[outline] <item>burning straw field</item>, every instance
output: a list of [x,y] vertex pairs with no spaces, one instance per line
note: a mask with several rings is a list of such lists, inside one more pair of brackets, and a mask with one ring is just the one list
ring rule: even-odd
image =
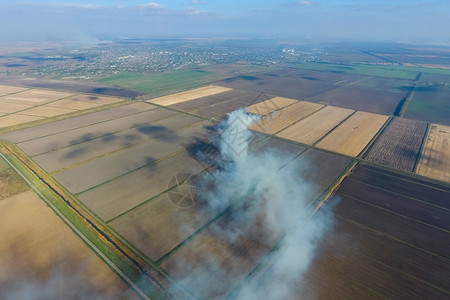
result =
[[[165,296],[217,299],[228,297],[240,299],[265,298],[329,298],[426,297],[441,298],[449,293],[448,282],[443,279],[448,269],[446,249],[441,242],[448,239],[448,186],[408,175],[412,172],[446,181],[445,165],[432,162],[449,158],[445,148],[448,128],[432,124],[428,132],[426,123],[346,108],[221,86],[206,86],[192,90],[117,107],[4,134],[0,138],[12,141],[57,182],[77,198],[78,203],[113,236],[124,242],[165,283],[157,282]],[[357,76],[330,75],[322,80],[359,80]],[[361,160],[398,170],[394,172],[366,165]],[[73,101],[85,101],[78,94]],[[413,258],[421,260],[418,267]]]
[[[128,242],[139,255],[168,279],[175,282],[173,287],[176,293],[186,293],[199,297],[221,297],[241,292],[241,282],[256,270],[263,261],[274,254],[281,238],[312,212],[316,204],[350,167],[351,159],[316,150],[251,131],[246,128],[255,118],[243,111],[234,113],[223,123],[217,124],[203,118],[146,103],[136,103],[1,135],[15,143],[58,182],[78,198],[81,203],[113,232]],[[280,100],[280,104],[292,104],[291,100]],[[242,136],[235,137],[234,132],[241,132]],[[316,232],[314,238],[320,236],[321,232]]]

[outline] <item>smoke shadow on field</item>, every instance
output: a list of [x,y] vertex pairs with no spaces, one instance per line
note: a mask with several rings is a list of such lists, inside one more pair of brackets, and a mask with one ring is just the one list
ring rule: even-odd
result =
[[63,159],[67,159],[76,158],[86,153],[87,151],[86,147],[80,148],[82,147],[79,147],[75,149],[68,152],[64,155]]
[[87,133],[76,139],[70,141],[69,144],[71,145],[81,143],[91,139],[95,138],[95,135],[92,133]]

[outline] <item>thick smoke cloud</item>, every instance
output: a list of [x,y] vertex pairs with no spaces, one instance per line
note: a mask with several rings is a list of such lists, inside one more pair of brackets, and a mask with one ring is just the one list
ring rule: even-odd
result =
[[[203,251],[200,259],[188,255],[183,259],[179,259],[170,267],[182,286],[189,287],[199,298],[225,298],[233,290],[231,297],[238,299],[295,299],[301,289],[302,279],[314,257],[318,241],[332,227],[332,215],[323,213],[311,219],[314,184],[301,176],[314,166],[281,149],[251,147],[255,134],[246,128],[255,120],[255,116],[241,109],[229,114],[226,120],[219,124],[217,129],[219,134],[209,140],[219,149],[220,155],[214,160],[215,170],[198,182],[202,190],[199,201],[202,214],[219,213],[228,208],[228,212],[209,227],[209,234],[219,237],[220,246],[210,253]],[[250,270],[247,265],[255,266],[270,253],[266,273],[258,278],[246,278]],[[240,249],[224,265],[224,257],[230,256],[230,249]],[[203,245],[195,237],[191,242],[194,249]],[[272,249],[280,241],[277,250]],[[187,224],[179,224],[183,229]],[[235,256],[244,256],[241,260]]]

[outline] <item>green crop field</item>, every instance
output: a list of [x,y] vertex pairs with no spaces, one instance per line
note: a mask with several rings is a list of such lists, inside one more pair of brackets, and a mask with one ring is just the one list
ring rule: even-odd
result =
[[99,82],[105,83],[124,88],[131,89],[150,94],[152,97],[156,97],[168,94],[182,91],[197,87],[219,80],[229,77],[225,74],[220,74],[203,70],[199,68],[192,68],[183,70],[171,71],[160,73],[151,74],[131,73],[121,73],[108,77],[99,80]]

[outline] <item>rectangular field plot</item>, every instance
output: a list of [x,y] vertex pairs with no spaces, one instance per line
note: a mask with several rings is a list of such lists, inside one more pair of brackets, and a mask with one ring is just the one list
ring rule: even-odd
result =
[[2,127],[6,127],[20,124],[34,121],[42,119],[42,117],[32,116],[17,114],[10,114],[12,115],[8,115],[1,117],[0,118],[0,128]]
[[316,145],[319,146],[317,147],[351,156],[358,156],[361,152],[372,139],[388,119],[388,116],[381,115],[363,112],[358,111],[343,123],[340,125]]
[[450,131],[450,127],[442,125],[431,124],[420,158],[418,165],[416,169],[417,174],[448,182],[450,182]]
[[252,105],[248,107],[248,112],[254,113],[260,115],[260,116],[264,116],[291,104],[298,102],[298,100],[288,98],[280,97],[275,97],[259,103],[257,103]]
[[74,94],[70,93],[56,91],[32,89],[21,92],[15,94],[4,96],[0,99],[13,102],[18,103],[22,102],[26,104],[38,104],[56,100],[68,97]]
[[423,122],[400,118],[395,118],[388,126],[375,143],[370,150],[368,154],[365,158],[372,162],[406,171],[412,172],[421,148],[423,139],[426,132],[427,124]]
[[39,106],[37,107],[33,107],[21,112],[21,114],[24,114],[34,116],[47,117],[51,117],[60,115],[74,112],[75,110],[63,108],[49,107]]
[[[303,209],[288,201],[302,201],[306,207],[313,203],[342,173],[351,160],[331,154],[314,150],[310,150],[305,153],[282,169],[281,173],[291,174],[296,171],[299,176],[299,185],[307,183],[304,190],[298,199],[274,198],[265,200],[255,199],[244,199],[242,203],[234,203],[232,208],[190,239],[183,245],[165,257],[161,265],[175,280],[179,280],[188,289],[195,286],[194,282],[199,279],[203,280],[208,288],[203,290],[192,288],[192,292],[199,298],[225,297],[233,291],[264,258],[277,243],[285,232],[281,230],[267,230],[263,210],[259,208],[267,206],[276,209],[283,207],[292,211],[293,215],[300,217]],[[177,231],[173,234],[177,237]]]
[[[305,287],[300,294],[300,298],[308,298],[309,293],[321,299],[387,299],[417,299],[424,298],[443,299],[448,298],[450,283],[446,274],[450,271],[448,246],[449,210],[436,203],[437,198],[450,199],[450,191],[448,187],[432,184],[407,176],[397,177],[397,174],[361,164],[343,183],[336,193],[338,197],[330,199],[330,205],[335,205],[334,212],[336,220],[334,230],[325,236],[319,245],[317,254],[307,274]],[[414,194],[402,192],[417,188],[427,189],[421,198],[416,198]],[[391,187],[403,187],[403,190],[396,189],[386,190],[384,185],[387,181]]]
[[255,123],[249,126],[250,129],[264,132],[269,134],[273,134],[285,128],[295,122],[313,113],[323,107],[323,105],[315,103],[301,101],[296,103],[279,110],[273,115],[268,115],[262,118]]
[[157,196],[173,186],[171,186],[174,176],[181,182],[187,179],[191,175],[201,172],[204,167],[193,158],[185,150],[177,154],[152,163],[144,167],[117,178],[78,196],[80,200],[104,220],[108,221],[146,201]]
[[298,142],[311,145],[315,143],[327,133],[355,111],[347,109],[330,106],[328,106],[309,116],[279,132],[277,136]]
[[[49,172],[53,172],[65,168],[76,165],[100,156],[106,155],[123,148],[128,147],[155,138],[165,139],[163,136],[169,133],[197,123],[204,120],[193,116],[181,114],[173,114],[173,111],[166,110],[172,115],[166,118],[162,118],[155,116],[156,120],[151,123],[112,134],[101,137],[68,147],[63,148],[36,156],[33,159],[45,169]],[[177,135],[170,135],[167,139],[176,139]],[[149,118],[147,121],[151,121]]]
[[6,95],[7,94],[16,93],[22,91],[29,89],[28,88],[12,86],[2,85],[0,85],[0,96]]
[[[203,123],[183,130],[173,135],[169,135],[158,139],[154,139],[144,143],[104,156],[100,157],[88,162],[57,173],[53,176],[70,191],[73,193],[79,193],[85,191],[86,195],[79,198],[88,197],[88,194],[97,193],[95,187],[105,182],[144,166],[154,161],[184,149],[196,141],[205,139],[208,132],[209,131],[205,128],[206,124]],[[85,190],[92,189],[88,191]]]
[[207,96],[202,97],[195,99],[174,104],[168,107],[187,112],[190,112],[219,103],[235,98],[244,96],[248,93],[242,90],[230,89],[230,90],[215,94]]
[[214,86],[209,86],[203,87],[196,89],[183,92],[169,95],[149,100],[148,102],[157,104],[167,106],[191,100],[198,98],[216,94],[224,92],[231,90],[228,88],[218,86]]
[[51,135],[57,133],[98,123],[141,112],[147,110],[155,108],[156,107],[145,103],[133,103],[135,104],[126,105],[102,111],[55,122],[12,132],[0,136],[3,139],[9,140],[16,143],[33,139],[44,136]]

